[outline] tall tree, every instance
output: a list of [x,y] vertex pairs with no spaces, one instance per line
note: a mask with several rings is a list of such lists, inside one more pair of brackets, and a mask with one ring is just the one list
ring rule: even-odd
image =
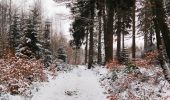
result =
[[90,0],[90,19],[91,19],[89,31],[90,38],[89,41],[90,39],[89,44],[89,57],[88,68],[89,70],[92,66],[93,62],[94,48],[94,43],[93,39],[94,33],[94,21],[95,11],[94,13],[95,7],[95,0]]
[[102,50],[101,38],[102,40],[102,9],[103,11],[102,6],[102,1],[101,0],[97,0],[97,7],[99,11],[98,12],[98,27],[99,25],[98,30],[99,30],[98,33],[98,64],[101,64],[102,60],[101,53],[102,53],[101,48]]
[[132,13],[133,15],[132,22],[133,20],[133,28],[132,41],[132,58],[135,58],[136,56],[136,27],[135,29],[136,25],[135,23],[136,19],[135,21],[136,17],[136,14],[135,16],[136,12],[136,0],[134,0],[133,9]]
[[104,36],[105,50],[105,62],[107,63],[111,61],[112,59],[113,61],[113,23],[114,9],[113,10],[114,6],[114,1],[112,0],[106,0],[106,6],[107,10],[106,8],[107,15],[107,19],[106,24],[107,26],[105,34],[104,32]]
[[86,34],[85,47],[85,65],[88,61],[88,42],[89,44],[88,39],[89,35],[88,34],[88,29],[86,30]]
[[117,56],[117,59],[120,59],[121,45],[121,25],[122,27],[121,23],[122,25],[121,18],[122,20],[121,16],[121,13],[120,12],[122,11],[118,10],[120,9],[118,8],[117,7],[118,11],[120,11],[119,14],[118,12],[117,15],[117,19],[116,26],[117,32],[116,30],[117,40],[117,54],[116,52]]
[[39,13],[37,8],[35,6],[32,11],[31,11],[29,16],[26,21],[26,26],[24,32],[24,41],[21,47],[20,48],[21,52],[25,57],[34,58],[34,57],[38,58],[40,57],[39,52],[40,49],[38,44],[39,44],[38,38],[37,37],[39,24],[38,19]]

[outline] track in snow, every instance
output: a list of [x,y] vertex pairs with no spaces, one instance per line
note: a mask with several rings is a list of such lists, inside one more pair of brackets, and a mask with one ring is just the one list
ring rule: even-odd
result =
[[106,95],[103,94],[104,90],[100,85],[99,81],[98,80],[98,76],[94,71],[85,69],[81,65],[81,67],[73,69],[73,71],[66,73],[61,73],[55,78],[57,79],[52,80],[41,88],[40,89],[33,97],[32,100],[107,100]]

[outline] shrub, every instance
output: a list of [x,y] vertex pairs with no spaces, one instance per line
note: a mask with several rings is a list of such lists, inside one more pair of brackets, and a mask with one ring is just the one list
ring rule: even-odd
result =
[[135,71],[137,69],[138,69],[135,65],[131,63],[127,63],[127,65],[125,69],[126,74],[127,73],[131,73]]
[[34,82],[46,81],[47,79],[47,77],[45,73],[44,72],[44,67],[40,60],[32,59],[31,60],[18,58],[16,57],[11,57],[13,58],[1,59],[0,60],[0,86],[1,84],[4,88],[4,89],[0,91],[1,92],[10,92],[12,94],[24,94],[24,92],[28,89],[30,85]]

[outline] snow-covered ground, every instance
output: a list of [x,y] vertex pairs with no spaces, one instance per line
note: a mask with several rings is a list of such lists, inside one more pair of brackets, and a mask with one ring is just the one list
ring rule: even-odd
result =
[[[5,94],[4,96],[0,97],[0,100],[41,100],[108,100],[106,94],[104,94],[105,92],[104,88],[101,87],[101,83],[99,82],[100,78],[100,76],[99,72],[102,72],[103,70],[99,68],[98,69],[96,68],[92,70],[87,69],[87,66],[70,66],[68,67],[73,67],[73,69],[69,71],[67,70],[66,72],[65,70],[57,72],[57,76],[55,77],[49,75],[49,81],[47,82],[41,83],[37,83],[33,84],[32,89],[32,97],[29,98],[21,96],[13,96],[9,94]],[[66,69],[68,69],[67,67]]]
[[107,100],[106,97],[107,96],[102,93],[104,93],[104,89],[100,86],[98,75],[94,71],[86,69],[84,69],[86,68],[82,66],[77,68],[76,68],[71,71],[67,73],[59,73],[56,79],[50,80],[50,82],[41,87],[39,91],[33,96],[32,100]]
[[[35,84],[32,87],[32,96],[33,97],[29,98],[18,96],[12,96],[8,94],[0,99],[1,100],[170,100],[170,84],[165,80],[163,76],[162,69],[159,67],[155,67],[155,66],[148,68],[139,67],[139,69],[134,69],[131,73],[127,72],[126,66],[122,67],[121,68],[116,70],[112,70],[104,68],[97,66],[95,68],[91,69],[87,69],[87,66],[74,66],[68,65],[56,73],[58,75],[55,77],[49,75],[49,81],[47,82]],[[63,67],[64,65],[60,66]]]

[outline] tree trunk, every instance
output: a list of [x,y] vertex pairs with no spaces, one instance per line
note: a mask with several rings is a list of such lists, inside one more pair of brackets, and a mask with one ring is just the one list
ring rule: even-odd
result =
[[113,2],[115,1],[107,0],[106,5],[107,3],[107,11],[106,9],[107,13],[107,31],[108,32],[104,33],[104,37],[105,49],[105,62],[107,63],[111,61],[112,59],[113,61],[113,15],[114,17]]
[[97,60],[98,64],[101,64],[102,60],[102,50],[101,52],[102,47],[101,43],[102,33],[102,12],[103,8],[102,10],[102,4],[103,2],[99,1],[101,0],[98,0],[98,10],[99,8],[98,17],[98,21],[99,27],[98,31],[99,29],[98,42],[98,55]]
[[91,20],[90,26],[91,26],[89,30],[90,34],[90,39],[89,52],[89,56],[88,69],[91,69],[93,62],[93,54],[94,50],[93,52],[94,48],[94,43],[93,39],[94,31],[93,33],[94,28],[93,30],[94,25],[94,21],[93,23],[94,17],[94,10],[95,4],[95,0],[91,0],[90,2],[91,6],[89,7],[91,7],[90,11],[91,13],[91,17],[90,15],[92,22]]
[[132,58],[135,58],[136,56],[136,39],[135,30],[136,32],[135,25],[135,18],[136,18],[135,14],[136,4],[136,0],[134,0],[133,13],[132,11],[133,15],[133,19],[132,17],[133,23],[133,29],[132,42]]
[[148,48],[148,32],[147,34],[145,30],[144,37],[144,52],[146,52]]
[[85,64],[87,64],[88,60],[88,31],[87,29],[86,38],[85,51]]
[[[99,29],[98,42],[98,64],[101,64],[102,60],[101,53],[101,42],[102,28],[101,24],[102,25],[101,19],[101,15],[100,13],[98,17],[99,25]],[[101,11],[100,12],[101,14]]]
[[125,47],[124,42],[124,33],[122,33],[122,49],[123,51]]
[[117,33],[116,31],[117,37],[117,58],[119,61],[120,57],[121,45],[121,23],[122,25],[121,21],[121,17],[118,13],[118,17],[117,15],[118,19],[117,26]]
[[[105,39],[107,31],[107,26],[106,22],[107,24],[106,15],[106,4],[105,6],[106,2],[105,0],[102,0],[102,9],[104,10],[102,10],[103,24],[103,28],[104,32],[103,30],[104,34],[104,45],[106,45],[105,41],[107,41]],[[106,62],[106,54],[105,55],[105,64]],[[106,50],[104,51],[106,52]]]

